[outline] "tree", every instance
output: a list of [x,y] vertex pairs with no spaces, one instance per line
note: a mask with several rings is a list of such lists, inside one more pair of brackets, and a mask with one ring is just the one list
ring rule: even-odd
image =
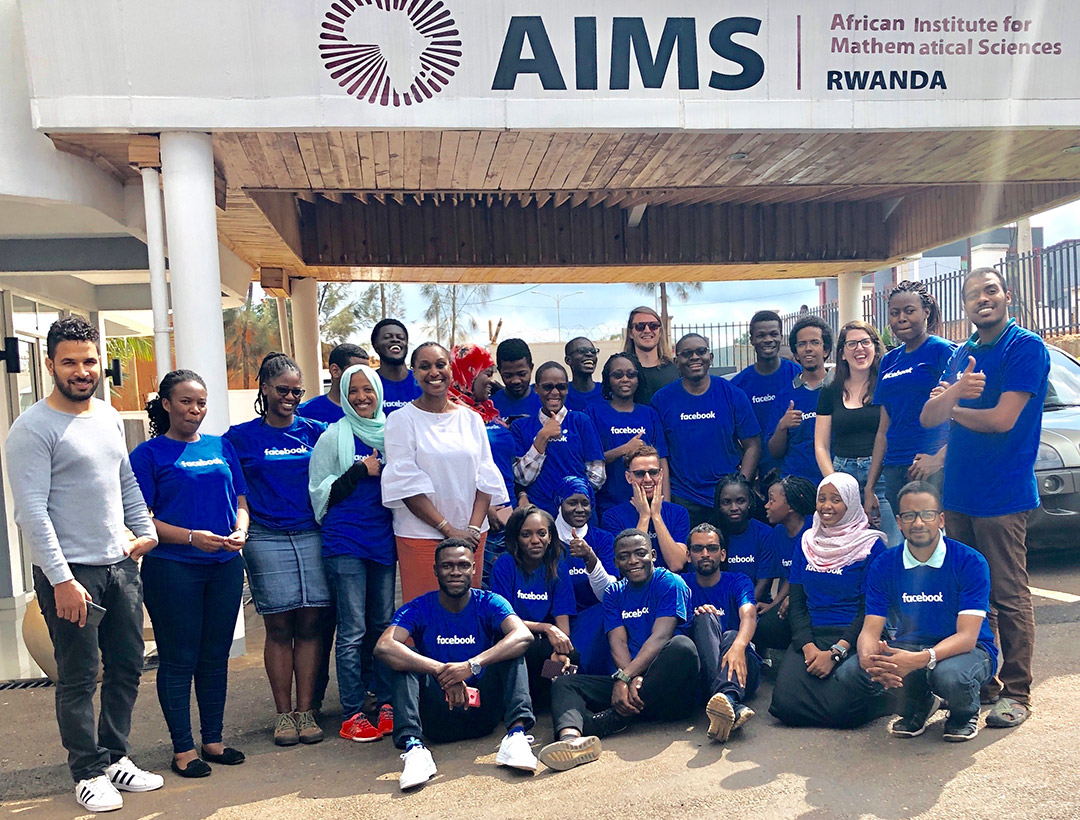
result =
[[475,316],[470,312],[470,308],[474,308],[487,300],[490,296],[491,286],[487,284],[461,285],[444,285],[426,284],[421,287],[421,294],[429,303],[424,315],[426,329],[433,334],[439,343],[453,348],[460,340],[459,336],[476,331],[478,326]]
[[280,349],[280,335],[277,317],[276,302],[271,299],[264,299],[255,304],[250,286],[243,307],[223,311],[226,351],[226,363],[229,374],[230,386],[238,386],[248,390],[252,385],[252,377],[257,371],[262,358],[272,350]]
[[335,345],[353,340],[382,319],[391,316],[400,316],[403,312],[403,299],[400,285],[384,283],[369,285],[357,293],[354,283],[324,283],[319,286],[318,302],[320,325],[320,335],[323,342]]
[[679,300],[684,302],[688,300],[691,294],[701,292],[703,288],[702,282],[671,283],[659,282],[636,282],[631,284],[632,289],[655,296],[657,287],[659,288],[660,314],[663,327],[665,334],[670,335],[670,319],[668,290],[669,284]]

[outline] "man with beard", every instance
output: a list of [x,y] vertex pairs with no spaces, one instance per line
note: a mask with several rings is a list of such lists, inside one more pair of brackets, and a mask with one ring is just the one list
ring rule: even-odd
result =
[[384,395],[383,406],[384,412],[388,415],[420,396],[422,391],[405,362],[408,351],[408,331],[398,319],[388,318],[377,323],[372,331],[371,338],[372,346],[379,358],[380,364],[377,372],[382,382]]
[[[745,392],[752,404],[762,430],[762,441],[766,446],[774,431],[782,409],[778,401],[801,370],[800,365],[791,360],[782,358],[780,354],[782,339],[782,320],[775,311],[763,310],[755,313],[751,319],[749,327],[750,343],[755,352],[756,361],[731,378],[731,382]],[[758,468],[758,475],[764,477],[777,464],[765,445]]]
[[426,782],[437,773],[435,763],[421,737],[437,743],[484,737],[502,720],[507,728],[496,757],[496,764],[534,773],[538,762],[529,745],[531,738],[524,733],[535,725],[524,654],[533,641],[532,634],[505,599],[493,593],[470,588],[474,570],[474,548],[462,539],[448,538],[436,546],[434,571],[440,588],[414,599],[400,608],[375,647],[376,659],[393,670],[394,744],[404,751],[399,787],[404,791]]
[[[57,667],[56,714],[79,804],[91,812],[116,810],[124,805],[119,790],[141,793],[162,787],[163,778],[138,768],[129,758],[128,734],[143,663],[142,583],[135,560],[157,545],[157,536],[128,459],[120,416],[110,405],[93,397],[101,377],[98,331],[81,317],[71,316],[55,321],[48,331],[46,368],[55,381],[52,393],[22,413],[11,427],[5,448],[17,523],[31,551],[36,595],[52,639]],[[95,727],[94,700],[100,659],[103,663],[100,718]],[[126,528],[137,537],[130,543]]]
[[708,341],[700,335],[691,333],[681,337],[676,346],[676,361],[682,378],[657,391],[651,404],[660,416],[669,450],[671,501],[687,509],[692,526],[712,519],[716,484],[721,476],[738,471],[751,480],[755,474],[761,452],[760,426],[746,394],[726,380],[708,373],[713,359]]
[[761,661],[751,642],[757,626],[756,602],[752,583],[744,573],[721,571],[726,564],[726,551],[718,529],[707,522],[694,527],[689,536],[689,550],[693,571],[682,575],[690,590],[693,610],[693,638],[701,662],[703,693],[707,699],[708,737],[721,742],[726,741],[731,732],[744,726],[756,713],[744,703],[755,694],[759,680]]
[[932,393],[919,417],[924,428],[951,421],[944,471],[943,504],[948,536],[975,547],[989,562],[991,581],[991,626],[997,626],[1002,652],[1001,668],[984,693],[995,705],[985,723],[990,728],[1012,728],[1029,717],[1035,623],[1026,565],[1026,532],[1028,512],[1040,505],[1034,467],[1039,449],[1043,406],[1048,386],[1049,358],[1044,341],[1009,318],[1011,295],[1002,274],[994,268],[978,268],[967,275],[962,286],[965,313],[977,330],[954,354],[944,372],[945,390]]
[[565,360],[571,371],[571,379],[565,405],[571,410],[584,412],[590,404],[604,401],[600,384],[592,380],[598,360],[599,351],[587,337],[578,337],[567,342],[564,348]]
[[817,486],[823,478],[815,456],[814,443],[818,400],[822,389],[832,377],[825,367],[833,341],[832,330],[825,321],[815,316],[808,316],[796,322],[789,335],[789,348],[803,369],[779,396],[783,412],[768,443],[768,449],[772,458],[781,465],[782,475],[796,475],[807,479]]

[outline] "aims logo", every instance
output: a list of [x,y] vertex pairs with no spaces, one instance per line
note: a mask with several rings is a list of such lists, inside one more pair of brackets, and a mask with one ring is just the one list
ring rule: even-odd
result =
[[443,0],[334,0],[325,14],[321,26],[319,51],[329,74],[348,94],[371,104],[396,107],[421,103],[441,92],[455,75],[462,55],[460,35],[455,21]]

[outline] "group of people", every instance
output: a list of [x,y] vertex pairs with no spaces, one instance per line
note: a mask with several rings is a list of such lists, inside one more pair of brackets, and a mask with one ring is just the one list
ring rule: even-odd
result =
[[[56,321],[46,342],[55,391],[18,418],[6,442],[18,523],[32,550],[36,591],[56,648],[58,720],[80,803],[92,811],[120,807],[121,792],[157,789],[163,781],[128,759],[127,732],[142,664],[141,603],[145,598],[160,659],[156,690],[173,741],[173,772],[199,778],[245,757],[222,741],[228,659],[245,577],[266,629],[264,661],[275,705],[274,742],[285,747],[324,739],[319,720],[333,647],[344,739],[367,743],[389,735],[403,754],[402,790],[427,782],[437,769],[426,743],[488,735],[501,720],[506,729],[495,763],[528,771],[569,768],[599,758],[602,739],[643,720],[680,721],[704,703],[710,738],[723,742],[755,715],[750,703],[767,668],[776,675],[769,712],[788,725],[851,727],[893,712],[892,735],[915,737],[946,702],[945,740],[962,741],[977,735],[980,701],[994,703],[987,726],[1016,726],[1029,715],[1034,624],[1025,567],[1026,512],[1039,504],[1033,472],[1050,360],[1041,340],[1008,319],[1009,291],[999,271],[979,268],[964,280],[964,306],[976,332],[959,347],[935,335],[941,313],[922,283],[900,282],[889,296],[890,352],[872,325],[850,321],[834,341],[829,324],[808,315],[787,331],[791,360],[781,356],[785,328],[774,311],[755,313],[749,331],[757,361],[729,380],[711,374],[710,342],[696,333],[679,339],[673,351],[656,312],[644,306],[630,312],[624,351],[607,358],[595,383],[599,352],[586,337],[567,342],[564,361],[535,364],[524,340],[507,339],[491,355],[482,346],[424,343],[411,350],[405,325],[386,318],[370,334],[378,369],[359,345],[340,345],[329,354],[330,391],[306,402],[303,375],[288,355],[270,353],[259,368],[256,417],[217,437],[199,432],[210,398],[198,373],[169,372],[148,408],[152,437],[126,457],[115,411],[92,397],[101,373],[96,331],[77,316]],[[550,706],[556,739],[533,754],[534,709]],[[104,661],[101,722],[95,735],[92,706],[99,652]],[[190,696],[194,681],[202,744],[192,738]],[[97,515],[86,518],[75,498],[94,499]]]

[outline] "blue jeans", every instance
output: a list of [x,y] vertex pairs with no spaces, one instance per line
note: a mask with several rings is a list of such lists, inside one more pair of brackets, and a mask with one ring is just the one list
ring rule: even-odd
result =
[[505,528],[498,531],[488,529],[483,558],[484,564],[482,578],[482,589],[490,591],[490,581],[491,571],[495,561],[505,550]]
[[704,613],[693,616],[692,637],[700,659],[704,699],[707,700],[717,693],[724,693],[736,703],[744,703],[756,694],[759,681],[761,661],[753,647],[748,647],[745,653],[747,675],[745,687],[735,678],[729,677],[730,671],[727,666],[722,664],[722,659],[731,648],[738,634],[736,630],[722,631],[719,619],[714,614]]
[[191,726],[190,696],[193,679],[199,709],[201,736],[203,745],[221,742],[227,683],[228,658],[241,601],[244,572],[240,554],[228,560],[193,563],[147,556],[141,565],[145,604],[151,618],[160,661],[157,676],[158,698],[171,735],[174,754],[195,749]]
[[344,717],[348,718],[360,712],[370,684],[379,706],[391,701],[390,671],[382,664],[374,661],[373,652],[375,643],[390,623],[394,613],[396,569],[394,564],[386,565],[348,555],[324,557],[326,573],[336,605],[337,631],[335,654],[339,695]]
[[[887,547],[899,546],[903,540],[896,521],[893,509],[886,498],[884,477],[880,477],[874,489],[879,502],[881,522],[880,528],[887,536]],[[859,484],[861,496],[865,491],[871,461],[871,457],[851,458],[833,457],[833,470],[846,473],[856,478]]]
[[[948,701],[950,720],[957,722],[978,714],[980,706],[980,689],[993,677],[993,666],[990,656],[983,648],[977,646],[972,651],[941,660],[932,671],[922,669],[914,671],[904,678],[903,685],[899,691],[900,699],[899,709],[901,714],[925,700],[929,691]],[[884,691],[884,687],[871,679],[855,657],[843,664],[837,669],[836,678],[849,691],[863,695],[877,695]],[[919,652],[926,647],[905,645],[898,647]]]

